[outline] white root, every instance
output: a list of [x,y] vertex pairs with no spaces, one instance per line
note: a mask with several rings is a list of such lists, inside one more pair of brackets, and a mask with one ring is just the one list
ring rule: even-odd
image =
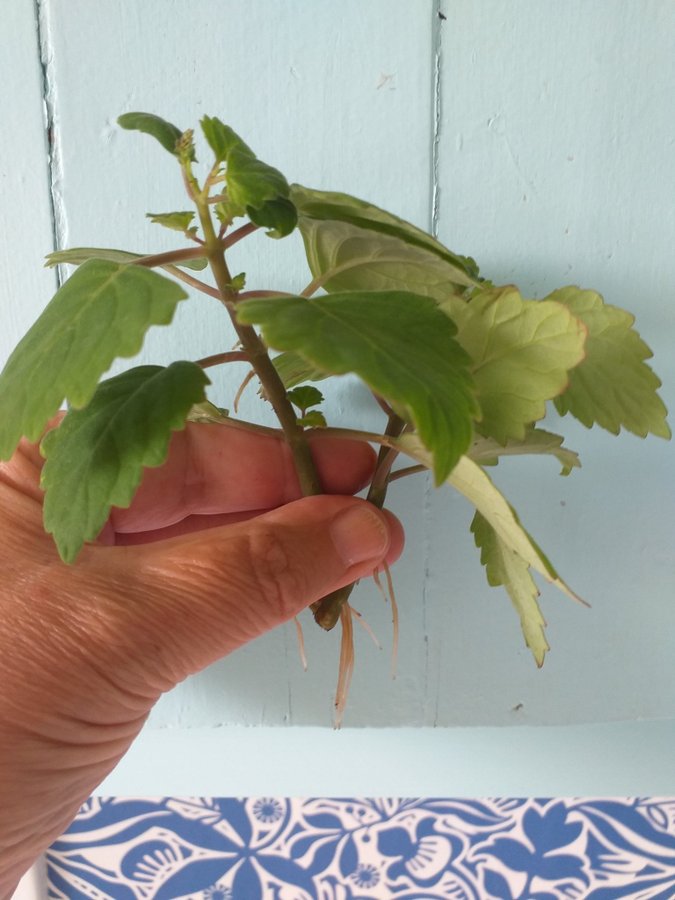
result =
[[[338,679],[335,698],[335,714],[334,725],[336,729],[341,727],[349,692],[355,661],[353,624],[354,618],[364,628],[379,649],[382,649],[372,629],[363,617],[362,614],[345,602],[340,612],[341,640]],[[383,566],[388,589],[383,588],[378,569],[373,571],[372,576],[385,602],[391,602],[393,630],[393,641],[391,665],[391,677],[396,677],[399,636],[399,619],[398,606],[390,570],[385,562]],[[296,618],[296,624],[299,629],[299,624]]]
[[335,712],[334,727],[338,730],[341,726],[346,706],[354,665],[353,620],[350,605],[345,602],[342,607],[340,614],[341,632],[341,643],[338,680],[335,699]]
[[249,383],[255,375],[255,372],[252,368],[247,374],[239,387],[233,402],[233,408],[236,415],[238,412],[238,405],[244,390]]
[[381,651],[382,646],[370,625],[360,612],[358,611],[352,606],[351,609],[353,616],[355,616],[357,621],[370,637],[377,648]]
[[301,663],[304,671],[308,671],[308,664],[305,647],[304,636],[301,624],[297,616],[293,618],[296,628],[296,634],[298,643],[298,647]]
[[392,610],[393,636],[393,640],[391,666],[391,676],[393,680],[396,676],[399,639],[399,619],[398,606],[397,602],[390,570],[385,562],[384,567]]
[[374,570],[372,576],[386,604],[390,600],[392,611],[393,636],[392,643],[391,676],[393,680],[396,676],[399,636],[399,619],[398,606],[394,589],[390,569],[385,562],[383,566],[387,583],[387,591],[383,588],[378,569]]

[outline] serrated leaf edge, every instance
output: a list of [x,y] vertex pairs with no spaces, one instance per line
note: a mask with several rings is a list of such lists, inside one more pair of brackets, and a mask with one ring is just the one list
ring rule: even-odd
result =
[[[545,555],[522,526],[514,510],[481,467],[466,455],[461,458],[445,482],[457,490],[484,516],[504,542],[508,546],[549,583],[556,587],[569,598],[586,606],[586,602],[573,591],[569,587],[559,576]],[[415,434],[408,434],[392,440],[392,445],[429,469],[434,468],[430,453]],[[481,499],[478,491],[472,485],[477,483],[488,494],[497,505],[498,511],[496,516]],[[515,540],[509,532],[513,533]]]

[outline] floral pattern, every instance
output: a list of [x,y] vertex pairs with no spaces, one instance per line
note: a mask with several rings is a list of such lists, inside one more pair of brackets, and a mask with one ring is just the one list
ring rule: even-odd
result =
[[675,897],[675,798],[589,799],[504,799],[228,798],[117,798],[90,798],[69,829],[48,853],[49,897],[55,900],[282,900],[372,900],[377,897],[411,900],[671,900]]

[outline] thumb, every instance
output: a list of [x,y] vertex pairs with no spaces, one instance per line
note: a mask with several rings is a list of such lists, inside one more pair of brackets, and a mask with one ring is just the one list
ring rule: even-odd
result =
[[321,597],[360,578],[370,575],[384,561],[393,562],[402,549],[403,537],[398,521],[365,501],[350,497],[322,495],[299,500],[244,522],[192,534],[142,548],[145,558],[141,568],[149,586],[148,602],[143,604],[143,615],[152,617],[148,625],[172,661],[169,680],[172,684],[201,669],[245,643],[289,619]]

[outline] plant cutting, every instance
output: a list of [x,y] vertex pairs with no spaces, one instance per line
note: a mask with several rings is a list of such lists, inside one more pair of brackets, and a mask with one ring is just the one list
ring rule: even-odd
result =
[[[200,122],[206,165],[198,163],[195,136],[149,113],[127,113],[118,120],[122,128],[147,133],[174,157],[191,209],[148,214],[153,222],[182,235],[181,246],[168,252],[144,255],[116,249],[74,248],[49,254],[47,265],[68,264],[76,267],[14,351],[0,376],[0,459],[10,458],[22,436],[41,441],[44,524],[65,564],[75,564],[84,543],[95,541],[114,507],[128,507],[146,469],[164,463],[172,433],[194,422],[284,435],[305,496],[322,491],[307,441],[312,430],[321,429],[335,437],[368,441],[380,450],[366,498],[380,508],[395,481],[428,470],[437,486],[450,485],[475,507],[471,530],[489,585],[504,587],[518,615],[525,641],[540,667],[549,648],[534,575],[578,600],[487,474],[504,456],[545,454],[555,458],[565,476],[580,464],[578,455],[542,423],[550,407],[616,435],[623,429],[640,436],[671,437],[657,377],[647,363],[652,354],[634,327],[633,315],[608,303],[596,291],[565,285],[542,299],[523,298],[514,285],[499,286],[482,277],[474,260],[451,251],[429,234],[376,206],[348,195],[291,184],[218,118],[206,116]],[[136,356],[151,325],[169,326],[179,303],[190,299],[186,287],[203,292],[220,304],[236,335],[236,346],[202,359],[133,367],[114,377],[102,378],[115,359]],[[298,295],[255,283],[255,274],[231,271],[229,249],[260,229],[274,241],[300,230],[309,270],[307,285]],[[358,377],[372,397],[375,422],[387,415],[383,431],[345,429],[322,408],[321,382],[348,374]],[[341,665],[336,701],[339,718],[344,708],[353,662],[351,585],[313,604],[314,619],[324,630],[342,624]],[[237,418],[238,394],[255,379],[263,402],[271,405],[279,423],[278,430]],[[246,366],[242,387],[235,398],[210,396],[207,369],[218,364]],[[65,401],[69,409],[58,427],[43,431]],[[396,628],[396,604],[388,570],[387,587]]]

